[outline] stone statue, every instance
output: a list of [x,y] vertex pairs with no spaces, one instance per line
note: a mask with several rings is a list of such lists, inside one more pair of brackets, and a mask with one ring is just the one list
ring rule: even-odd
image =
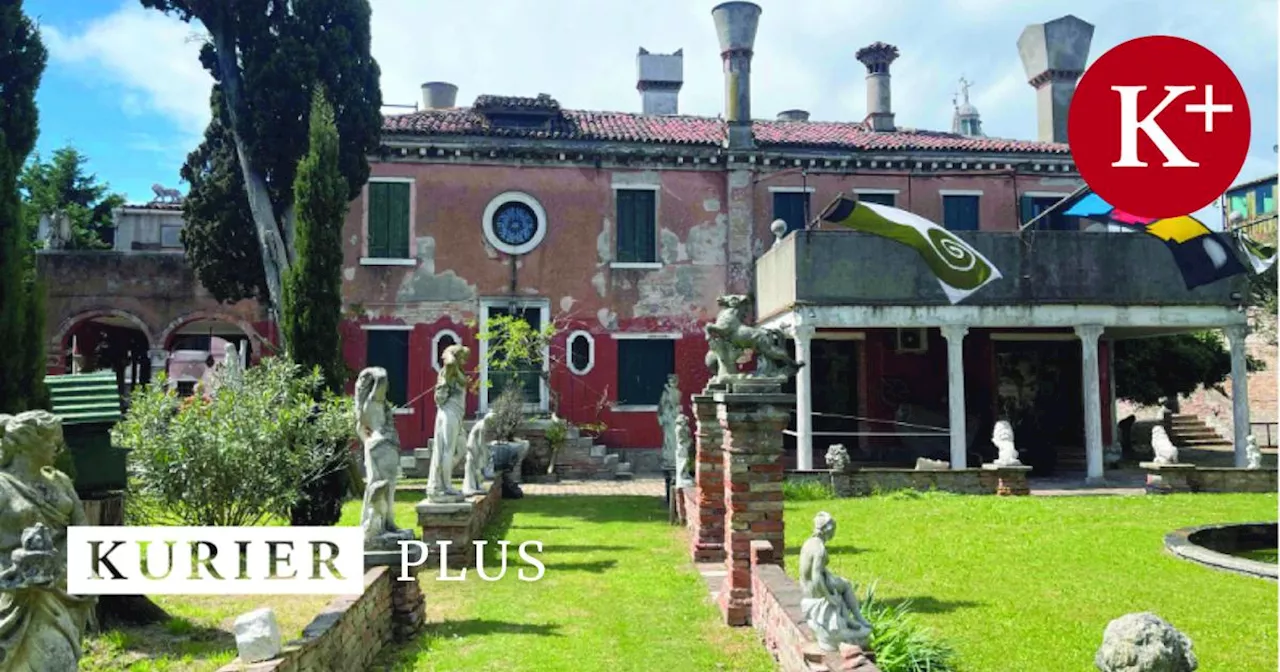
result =
[[1261,468],[1262,458],[1262,453],[1258,447],[1256,437],[1251,434],[1246,437],[1245,455],[1246,453],[1246,469],[1257,469]]
[[1095,666],[1101,672],[1195,672],[1199,665],[1190,639],[1156,614],[1145,612],[1127,614],[1110,622],[1105,629],[1102,644],[1095,655]]
[[687,416],[681,413],[675,418],[675,439],[676,443],[675,474],[675,487],[690,487],[694,485],[691,455],[694,451],[694,441]]
[[681,413],[681,406],[678,374],[670,374],[659,401],[657,420],[662,432],[663,441],[662,448],[662,459],[664,468],[675,463],[675,454],[677,450],[677,442],[675,434],[675,428],[676,419]]
[[836,472],[843,472],[848,470],[850,463],[850,458],[847,450],[843,444],[832,444],[828,449],[825,455],[825,460],[829,469]]
[[81,656],[81,636],[93,616],[96,597],[68,595],[66,591],[66,535],[68,526],[89,524],[70,478],[52,465],[64,445],[60,418],[46,411],[29,411],[14,416],[0,415],[0,667],[11,671],[76,670]]
[[[796,373],[803,363],[795,361],[783,348],[784,336],[780,330],[761,328],[743,324],[752,300],[747,295],[727,295],[719,298],[717,302],[721,309],[713,323],[706,325],[704,330],[709,346],[709,351],[705,359],[707,366],[713,370],[712,384],[734,379],[772,377],[785,379]],[[747,350],[753,350],[757,357],[757,371],[753,374],[745,374],[737,372],[737,362]]]
[[998,466],[1021,466],[1014,441],[1014,433],[1011,425],[1007,420],[1001,419],[995,423],[991,442],[996,446],[998,454],[994,464]]
[[159,203],[180,203],[183,199],[181,192],[177,189],[171,188],[167,188],[159,184],[153,184],[152,188],[155,198],[152,202]]
[[494,415],[493,410],[484,415],[473,426],[466,439],[466,456],[464,468],[464,476],[462,492],[466,495],[484,494],[486,490],[483,486],[484,479],[493,477],[492,462],[492,453],[485,438],[486,424]]
[[781,246],[786,236],[787,230],[787,224],[785,220],[779,219],[775,219],[770,226],[770,232],[774,235],[775,239],[772,245],[775,248]]
[[400,443],[394,422],[391,406],[386,397],[389,382],[386,370],[380,367],[372,367],[362,370],[358,377],[355,388],[354,410],[356,421],[356,435],[363,445],[366,484],[362,503],[361,526],[363,530],[366,550],[388,550],[398,548],[398,541],[414,538],[413,531],[399,529],[394,522],[395,491],[400,471]]
[[828,512],[820,512],[814,517],[814,533],[803,545],[800,552],[799,576],[802,592],[801,609],[821,648],[827,651],[836,651],[842,643],[866,647],[873,627],[862,615],[856,593],[856,586],[829,571],[826,543],[834,535],[836,523]]
[[1176,447],[1169,438],[1166,429],[1161,425],[1157,425],[1152,428],[1151,443],[1154,455],[1154,463],[1159,464],[1178,464],[1178,451]]
[[463,416],[465,411],[467,380],[463,367],[469,358],[470,351],[467,347],[455,344],[446,348],[442,357],[443,365],[438,375],[434,392],[437,408],[428,481],[426,489],[427,501],[435,503],[460,502],[463,494],[452,486],[452,475],[454,459],[463,447]]
[[1104,449],[1104,464],[1109,467],[1116,465],[1120,462],[1123,456],[1123,443],[1118,439],[1111,442],[1111,444]]

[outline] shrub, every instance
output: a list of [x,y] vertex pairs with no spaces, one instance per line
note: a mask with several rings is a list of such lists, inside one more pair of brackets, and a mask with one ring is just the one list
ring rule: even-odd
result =
[[114,444],[131,449],[129,465],[136,515],[153,524],[174,523],[197,526],[234,526],[259,524],[274,516],[286,517],[306,486],[335,468],[331,451],[335,444],[347,445],[354,437],[350,400],[327,392],[320,394],[323,382],[318,371],[304,376],[299,367],[282,358],[266,358],[238,379],[218,386],[205,397],[184,400],[167,388],[163,376],[134,394],[127,416],[112,430]]
[[832,499],[836,498],[836,493],[829,483],[818,481],[792,481],[788,480],[783,482],[782,488],[785,501],[815,501]]
[[495,440],[507,442],[513,441],[520,426],[525,420],[525,400],[522,388],[517,384],[513,384],[506,387],[493,403],[491,410],[493,416],[486,424],[486,429]]
[[912,612],[910,600],[892,603],[877,599],[874,584],[868,587],[865,599],[861,603],[863,615],[874,626],[869,646],[874,651],[876,665],[883,672],[954,672],[956,667],[954,650],[915,620]]

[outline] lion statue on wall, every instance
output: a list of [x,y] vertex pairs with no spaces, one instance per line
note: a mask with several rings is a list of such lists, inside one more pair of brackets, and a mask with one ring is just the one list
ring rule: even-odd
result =
[[[704,328],[709,347],[705,362],[713,372],[713,382],[746,377],[777,377],[786,378],[795,374],[803,364],[790,356],[784,347],[785,335],[781,330],[763,328],[743,324],[752,299],[745,295],[727,295],[719,298],[717,302],[720,310],[715,320]],[[754,374],[740,374],[737,369],[737,362],[747,350],[753,351],[757,358],[757,368]]]

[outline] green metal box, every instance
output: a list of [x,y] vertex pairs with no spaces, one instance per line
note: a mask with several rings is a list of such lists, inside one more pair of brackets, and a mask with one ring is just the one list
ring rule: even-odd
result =
[[122,419],[121,398],[115,374],[109,371],[95,373],[46,376],[45,381],[49,388],[52,402],[52,411],[62,419],[63,431],[70,458],[69,462],[64,459],[60,465],[73,478],[78,495],[83,498],[108,492],[125,490],[127,483],[126,458],[128,451],[111,445],[110,432],[113,426]]

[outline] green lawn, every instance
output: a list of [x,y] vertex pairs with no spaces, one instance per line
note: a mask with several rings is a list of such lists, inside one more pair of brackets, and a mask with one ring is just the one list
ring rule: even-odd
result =
[[[662,500],[650,497],[580,497],[533,497],[504,501],[486,536],[510,541],[508,573],[501,580],[486,583],[469,572],[465,582],[438,582],[438,569],[420,576],[428,607],[429,628],[415,643],[388,650],[379,662],[385,670],[549,670],[728,670],[744,672],[774,670],[773,661],[749,629],[730,630],[720,624],[718,609],[708,601],[706,588],[690,564],[683,538],[668,522]],[[541,581],[519,581],[515,571],[524,566],[516,551],[521,541],[542,540],[545,550],[536,556],[547,568]],[[397,523],[408,528],[415,520],[412,505],[422,497],[418,492],[401,492]],[[358,521],[358,503],[352,501],[344,511],[343,525]],[[486,563],[487,574],[496,574],[499,562]]]
[[957,649],[963,669],[973,672],[1093,672],[1093,657],[1108,621],[1129,612],[1153,611],[1190,636],[1202,670],[1274,671],[1277,658],[1277,588],[1274,582],[1217,571],[1174,557],[1163,550],[1162,536],[1175,528],[1217,522],[1275,520],[1277,507],[1276,495],[1194,495],[1107,497],[1004,498],[929,494],[914,498],[899,496],[796,502],[786,504],[787,571],[795,576],[799,548],[811,531],[814,513],[825,509],[837,519],[836,537],[828,545],[833,570],[859,584],[878,581],[877,596],[887,600],[911,598],[920,621]]

